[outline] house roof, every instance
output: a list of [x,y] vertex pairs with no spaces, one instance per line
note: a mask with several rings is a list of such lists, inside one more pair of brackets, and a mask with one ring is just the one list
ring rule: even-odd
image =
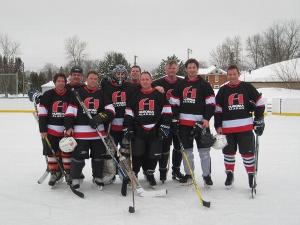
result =
[[273,64],[254,70],[250,72],[245,72],[241,74],[241,80],[243,80],[249,82],[282,82],[282,81],[279,76],[280,72],[282,75],[282,71],[297,73],[299,78],[300,78],[300,58],[295,58],[297,59],[293,59]]
[[226,71],[222,70],[223,69],[218,68],[214,65],[211,66],[207,68],[199,68],[198,73],[198,74],[202,75],[217,74],[226,74]]

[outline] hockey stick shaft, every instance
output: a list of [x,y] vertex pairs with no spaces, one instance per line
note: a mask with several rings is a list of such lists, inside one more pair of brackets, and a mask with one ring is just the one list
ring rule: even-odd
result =
[[[133,171],[133,167],[132,154],[132,146],[131,139],[129,143],[130,149],[130,167],[131,171]],[[135,210],[135,200],[134,191],[133,180],[131,180],[132,194],[132,199],[133,207]]]
[[189,170],[190,174],[192,178],[192,182],[197,196],[201,205],[202,205],[209,208],[210,206],[210,202],[204,200],[202,195],[201,190],[199,186],[196,181],[193,170],[192,169],[190,164],[189,159],[186,153],[185,152],[183,145],[180,138],[178,134],[177,135],[179,141],[180,149],[180,150],[186,163]]

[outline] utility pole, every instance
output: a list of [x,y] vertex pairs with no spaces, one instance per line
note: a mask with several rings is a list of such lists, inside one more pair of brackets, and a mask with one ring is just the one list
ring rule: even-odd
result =
[[136,60],[138,56],[136,55],[134,55],[134,65],[136,65]]
[[191,55],[192,51],[189,47],[187,50],[187,59],[191,58],[190,57],[190,53]]

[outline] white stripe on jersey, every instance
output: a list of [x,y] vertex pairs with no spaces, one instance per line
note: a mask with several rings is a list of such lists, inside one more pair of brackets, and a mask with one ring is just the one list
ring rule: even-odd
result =
[[169,102],[173,107],[175,105],[180,106],[180,99],[176,98],[173,96],[171,96],[169,100]]
[[54,125],[49,125],[51,124],[47,125],[48,128],[57,132],[62,133],[63,133],[64,129],[65,129],[64,126]]
[[130,115],[128,116],[134,117],[133,111],[129,108],[126,108],[125,111],[125,115]]
[[38,111],[38,116],[43,115],[47,115],[48,114],[48,110],[42,105],[40,104],[39,103],[37,107]]
[[212,104],[215,105],[216,104],[215,97],[216,96],[211,95],[213,96],[210,96],[205,99],[205,102],[208,106],[208,104]]
[[201,121],[203,119],[203,115],[199,115],[191,114],[180,113],[180,118],[178,119],[184,120],[197,121]]
[[[88,125],[75,125],[74,128],[74,132],[77,133],[85,133],[96,132],[96,130],[92,128]],[[104,131],[104,127],[103,124],[101,124],[98,126],[98,130],[100,131]]]
[[241,119],[230,120],[222,121],[222,127],[225,128],[230,128],[244,126],[253,124],[253,118],[251,117],[247,118]]
[[170,105],[165,105],[162,110],[161,114],[172,114],[172,110]]
[[124,118],[114,118],[111,124],[114,125],[122,126],[123,124]]
[[110,111],[114,114],[115,114],[115,109],[113,105],[114,104],[110,104],[105,106],[105,110],[109,110]]
[[65,115],[65,116],[69,115],[74,116],[76,117],[77,115],[77,111],[78,111],[77,107],[73,106],[74,105],[69,105],[67,108]]

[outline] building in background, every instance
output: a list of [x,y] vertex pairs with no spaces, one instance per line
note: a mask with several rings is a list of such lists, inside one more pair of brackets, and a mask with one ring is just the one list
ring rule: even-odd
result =
[[198,74],[202,76],[202,78],[209,82],[211,85],[213,89],[219,89],[223,84],[227,82],[227,72],[213,65],[207,68],[201,68],[198,70]]

